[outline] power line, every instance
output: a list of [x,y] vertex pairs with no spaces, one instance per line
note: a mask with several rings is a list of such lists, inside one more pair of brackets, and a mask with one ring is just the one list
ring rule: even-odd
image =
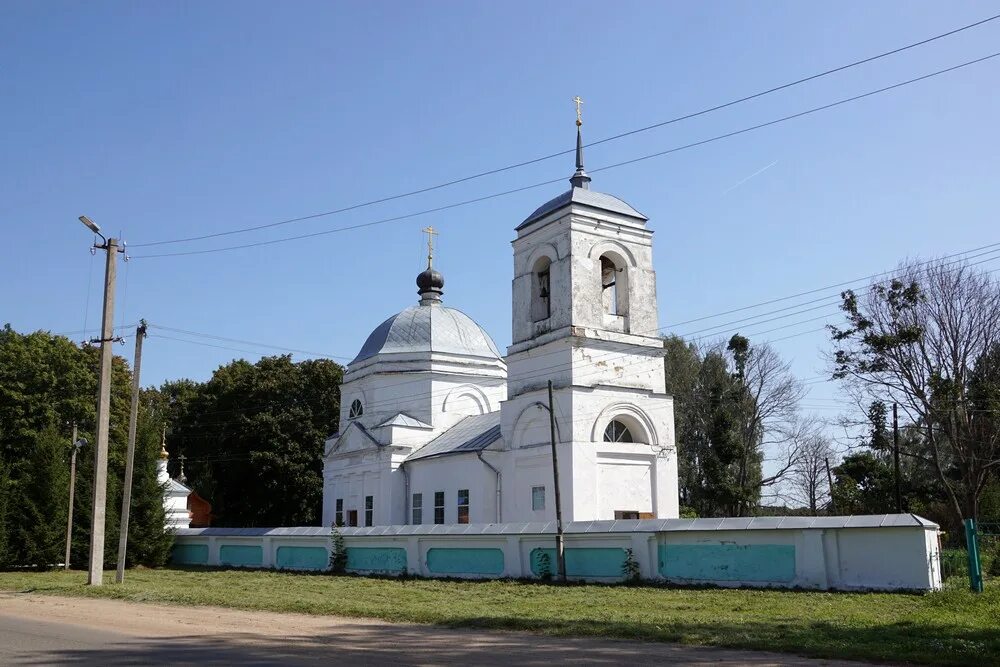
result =
[[337,358],[351,360],[353,357],[333,355],[311,351],[268,344],[210,334],[203,333],[161,325],[159,324],[149,323],[149,327],[166,331],[227,342],[231,342],[255,347],[273,349],[281,351],[304,354],[313,356],[333,359]]
[[[868,63],[918,47],[982,25],[1000,18],[999,14],[910,44],[840,66],[721,104],[611,136],[586,144],[585,148],[595,146],[711,113]],[[261,230],[343,213],[378,204],[418,195],[545,161],[572,153],[574,148],[558,152],[497,168],[411,191],[396,194],[367,201],[332,210],[255,226],[191,237],[135,244],[131,247],[145,247],[194,241]]]
[[[737,326],[727,331],[719,331],[696,338],[686,340],[690,343],[734,332],[749,326],[754,326],[767,322],[788,317],[792,317],[815,308],[809,308],[801,311],[792,312],[776,318],[752,323],[743,322],[741,326]],[[567,369],[573,366],[573,362],[560,362],[553,365],[538,368],[533,373],[519,378],[525,380],[545,377],[552,373]],[[261,354],[257,352],[197,341],[193,341],[156,334],[157,337],[211,347],[253,354]],[[749,336],[756,336],[801,325],[810,321],[834,316],[837,312],[833,312],[818,318],[812,318],[808,320],[791,323],[760,332],[749,332]],[[182,329],[168,328],[156,325],[163,328],[188,334],[226,341],[234,341],[252,345],[255,343],[209,334],[204,334]],[[602,357],[589,365],[596,366],[597,362],[606,363],[632,356],[632,352],[625,352],[621,354]],[[776,339],[765,341],[771,343],[825,330],[825,326],[816,329],[812,329]],[[948,266],[964,262],[968,259],[979,257],[985,254],[992,254],[997,251],[988,252],[961,258],[941,265]],[[962,255],[962,253],[954,253],[943,258],[932,260],[926,260],[915,265],[922,266],[945,259],[950,259]],[[406,380],[388,385],[385,388],[417,384],[424,380]],[[811,381],[807,380],[803,381],[803,385],[808,385],[829,382],[830,378],[820,376]],[[627,364],[621,368],[639,365],[646,365],[649,359],[641,359]],[[1000,257],[989,257],[967,265],[974,266],[990,261],[994,261]],[[368,408],[379,407],[382,403],[390,404],[396,401],[383,401],[369,402]],[[536,360],[546,356],[551,356],[559,352],[546,352],[535,356]],[[444,397],[450,389],[439,392],[438,397]],[[725,326],[742,323],[741,321],[728,322]],[[290,349],[276,346],[268,346],[285,351]],[[222,412],[242,412],[250,407],[239,410]],[[982,248],[977,248],[967,252],[974,252]],[[585,368],[585,366],[576,365],[577,368]],[[863,295],[868,293],[870,289],[860,294]],[[757,315],[747,319],[753,319],[761,315]],[[996,270],[986,272],[993,274]],[[659,330],[655,330],[647,333],[654,333]]]
[[[883,93],[983,62],[1000,56],[1000,51],[986,56],[904,81],[776,119],[691,143],[590,170],[591,174],[634,164],[758,130]],[[311,238],[399,221],[478,203],[564,181],[561,177],[463,201],[405,214],[357,224],[293,236],[218,248],[132,256],[134,260],[207,254],[264,246]]]
[[[748,310],[788,300],[850,285],[857,282],[868,281],[896,273],[898,269],[893,269],[859,278],[801,292],[791,295],[773,299],[709,315],[699,317],[668,325],[664,328],[671,328]],[[977,252],[1000,246],[1000,241],[968,250],[940,257],[941,260]],[[813,303],[813,301],[804,303]]]

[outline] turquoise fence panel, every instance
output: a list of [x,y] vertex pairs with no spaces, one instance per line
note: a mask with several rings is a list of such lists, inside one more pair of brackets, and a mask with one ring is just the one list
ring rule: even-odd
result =
[[[626,554],[625,550],[621,548],[588,548],[581,547],[565,549],[566,568],[568,577],[622,577]],[[535,548],[530,555],[531,568],[535,576],[541,576],[541,558],[543,553],[548,555],[550,564],[550,573],[554,576],[558,575],[558,563],[556,549]]]
[[282,546],[277,548],[276,557],[276,567],[280,569],[293,569],[322,570],[328,567],[329,559],[327,550],[322,547],[310,547]]
[[437,574],[470,574],[501,575],[504,570],[504,559],[502,550],[497,548],[430,548],[427,553],[426,560],[428,571]]
[[172,551],[171,562],[175,564],[184,565],[207,565],[208,561],[208,545],[202,544],[174,544]]
[[228,566],[247,567],[261,567],[263,564],[263,551],[261,546],[243,545],[222,545],[220,548],[220,554],[219,559],[220,565]]
[[347,556],[347,569],[353,571],[366,571],[399,573],[407,567],[407,553],[405,548],[371,548],[350,547],[346,548]]
[[683,544],[659,545],[659,570],[661,575],[668,578],[707,581],[790,582],[795,578],[795,547],[791,545],[744,545],[722,544],[699,545]]

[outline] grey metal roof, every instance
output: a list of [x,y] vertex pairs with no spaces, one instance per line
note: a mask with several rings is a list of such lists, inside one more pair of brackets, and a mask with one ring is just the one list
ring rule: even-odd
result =
[[500,359],[501,355],[495,343],[486,331],[467,315],[456,309],[436,304],[412,306],[389,318],[377,327],[368,337],[355,359],[349,363],[354,364],[382,353],[431,352],[442,352]]
[[404,413],[400,412],[391,418],[378,425],[378,427],[395,426],[403,426],[421,428],[434,428],[430,425]]
[[[937,529],[938,525],[915,514],[819,517],[771,517],[711,519],[661,519],[570,522],[565,525],[564,532],[575,534],[647,532],[688,532],[734,530],[798,529],[916,527],[927,529]],[[546,522],[485,524],[401,525],[340,528],[341,533],[348,536],[377,536],[439,534],[455,535],[555,534],[556,528],[555,521]],[[295,527],[291,528],[209,528],[177,529],[178,536],[230,536],[234,537],[277,536],[329,536],[331,531],[329,527]]]
[[572,203],[584,205],[636,218],[645,221],[646,217],[624,201],[611,195],[578,187],[574,187],[567,191],[547,202],[537,209],[522,222],[515,230],[520,230],[535,221],[551,213]]
[[500,439],[500,411],[496,411],[486,414],[466,417],[446,431],[407,457],[407,461],[422,459],[449,454],[480,451]]

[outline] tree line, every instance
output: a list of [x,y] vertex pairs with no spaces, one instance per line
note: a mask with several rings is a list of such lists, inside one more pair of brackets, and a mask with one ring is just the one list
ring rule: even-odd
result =
[[675,336],[665,339],[667,392],[674,395],[676,437],[678,444],[680,501],[688,516],[744,516],[774,512],[860,514],[896,512],[895,452],[890,417],[893,403],[899,411],[899,483],[902,510],[927,516],[958,536],[963,518],[1000,520],[1000,284],[987,273],[961,262],[940,261],[903,263],[889,278],[860,291],[846,290],[840,295],[844,324],[830,326],[829,373],[856,407],[835,421],[825,423],[805,415],[799,404],[806,391],[772,347],[735,334],[729,341],[699,347]]
[[[75,567],[85,567],[89,553],[93,468],[93,454],[99,351],[45,332],[18,334],[8,325],[0,330],[0,567],[48,567],[64,562],[69,500],[70,458],[74,423],[79,437],[88,441],[78,454],[70,563]],[[156,480],[156,463],[160,450],[160,435],[165,417],[145,395],[140,396],[127,559],[127,564],[160,565],[167,560],[173,539],[164,530],[163,490]],[[115,567],[132,381],[129,366],[116,356],[112,366],[105,566]]]

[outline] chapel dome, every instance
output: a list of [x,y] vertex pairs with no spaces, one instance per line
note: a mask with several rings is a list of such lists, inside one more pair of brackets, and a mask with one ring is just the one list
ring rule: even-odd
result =
[[460,310],[433,303],[412,306],[390,317],[376,328],[368,337],[357,356],[349,365],[353,365],[380,354],[427,352],[438,352],[501,360],[500,352],[489,334],[472,319]]

